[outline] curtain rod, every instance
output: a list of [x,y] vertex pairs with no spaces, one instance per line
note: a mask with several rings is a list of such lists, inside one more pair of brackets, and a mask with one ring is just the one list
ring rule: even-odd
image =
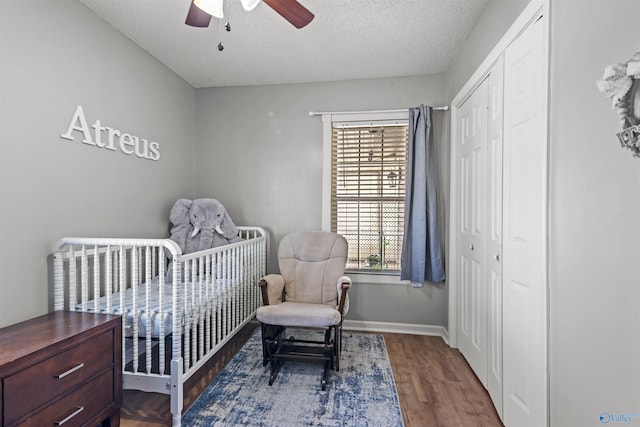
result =
[[[359,111],[352,111],[330,112],[316,112],[310,111],[308,116],[318,116],[326,114],[348,114],[371,113],[393,113],[407,111],[408,108],[404,109],[379,110]],[[448,111],[450,106],[443,106],[433,107],[433,110],[442,111]]]

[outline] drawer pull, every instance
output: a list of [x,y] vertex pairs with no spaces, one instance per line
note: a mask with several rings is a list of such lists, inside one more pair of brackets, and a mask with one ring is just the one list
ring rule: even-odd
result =
[[84,367],[84,363],[80,363],[74,367],[60,374],[54,376],[56,377],[54,378],[61,379],[74,372]]
[[67,422],[79,414],[86,409],[82,406],[79,406],[74,412],[62,420],[60,421],[55,422],[56,427],[57,426],[60,426]]

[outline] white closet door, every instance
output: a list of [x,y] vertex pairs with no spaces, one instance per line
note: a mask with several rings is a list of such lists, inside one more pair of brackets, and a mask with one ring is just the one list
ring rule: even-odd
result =
[[488,78],[489,92],[488,108],[487,177],[487,204],[488,210],[487,235],[488,249],[487,253],[488,285],[487,303],[488,307],[488,346],[487,350],[488,370],[487,389],[497,411],[502,419],[503,397],[503,358],[502,273],[502,207],[503,163],[502,159],[503,151],[503,58],[501,57],[494,66]]
[[459,228],[458,237],[458,275],[460,286],[459,296],[458,345],[461,352],[485,387],[487,386],[487,304],[486,259],[487,255],[486,244],[487,235],[486,224],[486,158],[488,82],[486,78],[459,109],[458,120],[458,145],[459,207],[457,224]]
[[540,20],[526,29],[505,51],[504,62],[505,85],[504,128],[504,203],[503,278],[504,330],[504,425],[523,427],[546,426],[546,264],[545,241],[546,219],[546,152],[545,117],[544,46],[543,24]]

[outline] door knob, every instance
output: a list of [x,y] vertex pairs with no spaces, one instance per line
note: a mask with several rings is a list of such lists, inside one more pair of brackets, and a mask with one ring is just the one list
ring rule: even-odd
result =
[[469,247],[469,248],[472,252],[474,250],[474,246],[472,243]]
[[495,257],[496,261],[498,261],[499,263],[500,259],[500,254],[496,254]]

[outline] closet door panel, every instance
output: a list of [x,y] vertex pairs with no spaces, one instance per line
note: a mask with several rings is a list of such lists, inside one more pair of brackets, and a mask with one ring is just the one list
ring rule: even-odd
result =
[[544,236],[546,228],[546,138],[544,134],[544,110],[545,90],[543,82],[543,26],[541,19],[524,31],[505,51],[504,60],[505,86],[504,135],[503,288],[504,318],[504,368],[503,383],[505,425],[528,427],[546,425],[546,412],[544,399],[546,384],[546,289]]
[[503,58],[501,57],[493,67],[489,76],[488,133],[487,165],[488,173],[488,191],[487,195],[488,213],[488,247],[487,262],[489,287],[487,300],[488,310],[488,372],[487,389],[497,411],[502,419],[503,397],[503,345],[502,262],[503,217],[502,213],[503,199],[502,194],[503,188]]
[[458,223],[460,227],[458,238],[459,256],[458,263],[460,283],[460,295],[459,348],[478,377],[486,388],[487,380],[487,279],[486,258],[487,222],[486,217],[487,201],[486,194],[487,190],[486,181],[487,113],[488,85],[486,79],[464,103],[459,110],[459,159],[458,164],[460,181]]

